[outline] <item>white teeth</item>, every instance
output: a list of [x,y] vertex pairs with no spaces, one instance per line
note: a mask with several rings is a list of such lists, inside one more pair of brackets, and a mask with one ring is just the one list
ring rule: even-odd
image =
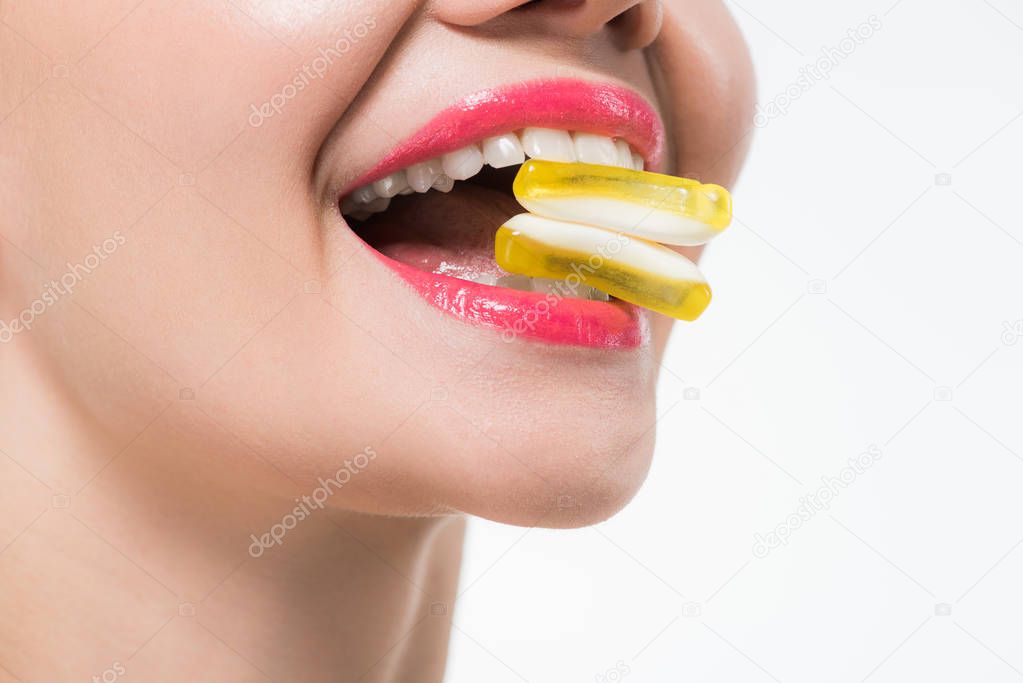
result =
[[496,285],[498,278],[491,274],[487,273],[483,273],[471,278],[471,281],[476,283],[490,285]]
[[591,163],[640,170],[644,170],[644,161],[623,139],[606,137],[589,133],[542,128],[525,128],[518,134],[511,132],[484,139],[480,145],[474,144],[427,161],[411,165],[371,184],[358,188],[342,201],[342,215],[358,218],[382,210],[374,207],[387,206],[375,200],[416,193],[424,193],[434,189],[444,192],[451,191],[456,180],[466,180],[480,172],[484,164],[497,168],[519,165],[528,157],[552,161]]
[[484,157],[477,145],[470,145],[459,150],[443,155],[442,160],[442,165],[444,173],[454,180],[465,180],[479,173],[484,163]]
[[394,173],[373,183],[372,188],[379,197],[389,198],[395,196],[408,187],[405,171],[401,170]]
[[519,275],[507,275],[498,277],[488,274],[482,274],[470,279],[474,282],[523,291],[555,296],[561,298],[588,300],[606,302],[610,301],[609,295],[584,284],[578,284],[572,287],[565,280],[541,278],[535,278]]
[[501,168],[509,166],[523,164],[525,157],[523,148],[517,135],[512,133],[502,135],[485,139],[483,143],[483,154],[486,163],[494,168]]
[[497,278],[496,283],[497,286],[522,291],[532,291],[532,278],[520,275],[507,275]]
[[454,179],[441,173],[433,182],[433,188],[445,193],[450,192],[454,186]]
[[358,204],[367,204],[376,198],[377,196],[372,186],[365,186],[358,189],[352,193],[351,197],[352,201]]
[[615,165],[627,169],[633,169],[632,152],[628,144],[623,139],[619,138],[614,141],[616,153],[616,161]]
[[522,131],[521,140],[525,154],[533,158],[538,158],[551,161],[568,162],[576,162],[575,150],[571,136],[567,131],[541,128],[527,128]]
[[426,162],[415,164],[409,167],[406,172],[408,182],[410,186],[415,192],[424,193],[428,191],[433,185],[434,180],[443,173],[441,163],[439,159],[433,159]]
[[541,278],[530,278],[532,291],[537,293],[548,294],[560,297],[579,299],[587,299],[597,301],[609,301],[609,295],[584,284],[571,285],[564,280]]
[[564,291],[568,291],[564,282],[560,280],[541,278],[532,278],[532,291],[540,293],[559,295]]
[[342,214],[358,220],[365,220],[375,213],[385,211],[388,207],[391,200],[388,198],[375,197],[366,203],[358,202],[355,197],[357,193],[353,193],[353,195],[345,199],[342,203]]
[[575,152],[579,161],[583,163],[596,164],[611,166],[617,165],[618,155],[614,142],[609,138],[588,133],[577,132],[573,134]]

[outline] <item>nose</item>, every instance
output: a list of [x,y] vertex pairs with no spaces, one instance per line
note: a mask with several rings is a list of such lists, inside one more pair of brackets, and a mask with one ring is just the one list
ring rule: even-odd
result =
[[532,29],[574,38],[585,38],[606,30],[618,46],[625,50],[646,47],[657,37],[661,27],[663,10],[661,0],[435,0],[431,5],[431,13],[440,20],[459,26],[481,26],[498,19],[512,15]]

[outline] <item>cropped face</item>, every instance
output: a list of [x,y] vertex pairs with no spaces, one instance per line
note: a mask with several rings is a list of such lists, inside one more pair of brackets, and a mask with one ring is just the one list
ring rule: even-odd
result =
[[[613,153],[609,161],[731,186],[746,148],[753,82],[742,38],[718,0],[643,1],[371,0],[344,3],[285,0],[86,3],[69,13],[50,2],[4,3],[5,72],[16,75],[0,109],[0,258],[0,356],[5,379],[31,388],[11,407],[5,447],[22,449],[53,425],[18,417],[43,404],[88,443],[74,461],[41,465],[72,491],[115,451],[136,438],[152,440],[154,457],[171,470],[187,459],[194,477],[229,479],[251,494],[290,499],[345,471],[329,505],[384,514],[423,515],[460,511],[510,523],[570,526],[601,520],[625,504],[645,477],[654,441],[654,387],[671,320],[587,290],[551,297],[548,283],[506,277],[494,263],[494,233],[518,208],[510,187],[522,154],[540,159]],[[260,478],[267,462],[282,477]]]

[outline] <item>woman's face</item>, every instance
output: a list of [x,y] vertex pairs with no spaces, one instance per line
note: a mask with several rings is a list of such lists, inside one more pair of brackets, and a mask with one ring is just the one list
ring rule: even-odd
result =
[[[249,482],[271,495],[298,496],[345,467],[355,472],[330,505],[403,516],[462,511],[509,523],[571,526],[600,520],[620,508],[642,483],[653,445],[654,389],[669,320],[604,304],[564,300],[538,312],[519,291],[459,287],[380,257],[466,276],[492,249],[493,232],[512,213],[506,176],[404,198],[358,229],[338,211],[342,196],[387,172],[485,138],[533,126],[621,137],[645,157],[648,167],[730,186],[744,153],[752,99],[751,73],[742,39],[718,0],[647,1],[375,0],[348,2],[277,0],[132,0],[64,5],[47,1],[4,4],[0,37],[9,89],[0,97],[0,233],[0,342],[3,382],[22,387],[0,448],[33,449],[45,438],[69,440],[58,424],[77,428],[75,457],[39,455],[39,466],[62,489],[75,491],[113,455],[136,439],[157,438],[168,446],[156,457],[194,462],[263,459],[286,476],[287,485]],[[246,468],[213,468],[204,475],[242,482],[252,475]],[[33,406],[54,406],[44,420]]]

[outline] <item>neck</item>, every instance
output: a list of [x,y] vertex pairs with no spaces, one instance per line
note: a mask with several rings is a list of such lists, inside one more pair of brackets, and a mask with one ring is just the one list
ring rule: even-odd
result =
[[[438,683],[442,677],[464,531],[461,517],[408,519],[364,516],[328,508],[316,509],[289,528],[278,544],[254,548],[252,541],[280,522],[296,503],[279,493],[279,472],[243,449],[211,448],[197,436],[216,428],[198,408],[174,404],[125,446],[122,434],[114,444],[108,429],[90,429],[71,399],[38,383],[19,383],[18,392],[0,392],[0,409],[7,440],[0,445],[0,585],[0,681],[16,680],[198,680],[355,681],[375,683],[410,680]],[[13,419],[26,412],[47,416],[47,429]]]

